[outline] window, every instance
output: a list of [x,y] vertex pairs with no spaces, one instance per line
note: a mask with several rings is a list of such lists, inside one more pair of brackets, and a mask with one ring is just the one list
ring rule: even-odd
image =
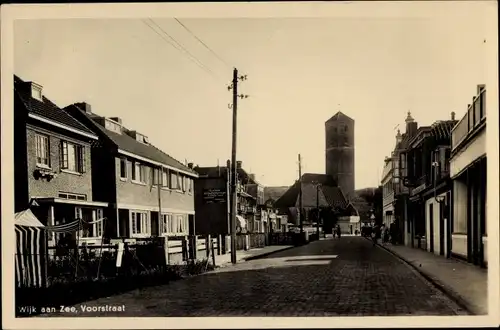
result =
[[193,179],[190,178],[186,179],[188,180],[188,193],[191,194],[193,193],[194,186],[194,182]]
[[162,214],[160,223],[160,227],[159,229],[160,235],[164,234],[168,234],[170,232],[169,229],[170,224],[172,221],[172,215],[170,214]]
[[105,128],[116,133],[121,134],[121,125],[112,121],[108,119],[106,119],[105,122]]
[[171,171],[170,174],[170,188],[173,189],[177,189],[179,188],[177,176],[177,173]]
[[156,168],[153,168],[152,171],[152,176],[153,176],[152,180],[152,184],[155,185],[159,185],[160,183],[160,177],[159,175],[160,169]]
[[183,177],[179,174],[177,174],[177,189],[181,191],[183,190]]
[[83,200],[83,201],[87,200],[87,196],[83,194],[78,194],[61,192],[58,195],[59,198],[61,198],[73,200]]
[[348,126],[346,126],[348,125],[344,126],[344,132],[347,132],[348,130]]
[[185,192],[187,191],[187,182],[188,178],[186,176],[182,176],[182,191]]
[[133,162],[132,167],[132,180],[138,182],[145,183],[145,166],[141,164],[138,162]]
[[35,136],[36,152],[36,164],[43,167],[50,167],[50,163],[49,159],[50,157],[49,144],[49,140],[48,136],[42,135],[37,133]]
[[125,158],[121,158],[120,161],[120,178],[125,179],[127,178],[127,160]]
[[74,144],[66,141],[62,141],[62,147],[61,168],[71,171],[81,173],[85,173],[85,147],[83,146]]
[[99,221],[103,219],[103,211],[102,209],[98,209],[96,210],[92,210],[92,221],[90,222],[98,221],[94,223],[89,223],[83,222],[82,224],[82,228],[79,233],[81,238],[99,238],[103,236],[104,221]]
[[149,236],[150,232],[150,224],[147,212],[143,212],[131,211],[130,222],[130,230],[131,236]]
[[164,169],[166,168],[162,169],[162,186],[165,187],[169,187],[169,180],[168,169]]
[[36,99],[40,101],[43,101],[42,92],[42,88],[38,86],[32,85],[32,96],[35,100]]

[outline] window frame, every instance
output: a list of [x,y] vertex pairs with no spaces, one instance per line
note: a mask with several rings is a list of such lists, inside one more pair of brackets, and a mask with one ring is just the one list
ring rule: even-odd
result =
[[[61,153],[60,151],[61,159],[61,170],[66,171],[72,173],[82,174],[86,172],[86,147],[83,145],[65,140],[61,140]],[[69,155],[70,155],[69,151],[70,147],[74,149],[74,158],[73,160],[74,164],[74,168],[70,168],[70,159]]]
[[[129,230],[131,238],[146,238],[151,236],[151,219],[149,211],[137,210],[129,210]],[[140,232],[137,232],[137,222],[136,224],[138,214],[142,215],[141,216],[140,221]]]
[[[132,161],[132,174],[131,181],[135,183],[144,184],[146,184],[146,166],[142,163],[136,160]],[[139,175],[139,178],[137,178],[137,175]]]
[[[120,157],[119,159],[120,175],[120,179],[124,181],[126,181],[128,178],[128,162],[126,158],[124,157]],[[122,176],[122,170],[124,170],[124,176]]]
[[[51,168],[50,151],[50,136],[48,135],[35,132],[35,152],[36,166],[39,167],[50,169]],[[45,151],[46,156],[45,158],[40,155],[40,157],[39,156],[39,152],[40,154],[43,152],[41,151]],[[48,163],[41,162],[45,159]],[[46,150],[43,150],[42,146],[42,144],[45,149]]]

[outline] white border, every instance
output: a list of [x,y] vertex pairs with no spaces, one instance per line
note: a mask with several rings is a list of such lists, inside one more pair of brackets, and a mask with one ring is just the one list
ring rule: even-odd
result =
[[[13,171],[12,167],[13,143],[12,131],[13,113],[4,109],[13,109],[13,19],[86,18],[125,18],[174,16],[179,17],[212,17],[223,18],[246,17],[293,17],[382,18],[424,18],[430,11],[435,15],[452,15],[456,6],[466,8],[474,2],[429,1],[425,2],[374,2],[336,3],[319,2],[297,3],[183,3],[167,4],[163,3],[145,4],[81,4],[5,5],[1,7],[2,88],[1,137],[2,163],[2,210],[3,214],[2,228],[4,233],[11,232],[13,224],[13,204],[11,198],[13,190]],[[116,318],[98,318],[52,319],[46,318],[14,319],[13,293],[14,273],[3,268],[3,327],[11,329],[44,329],[83,328],[92,329],[107,328],[111,329],[128,328],[144,329],[149,328],[234,328],[236,323],[240,328],[299,327],[317,328],[328,327],[394,327],[455,326],[459,327],[478,326],[498,326],[498,278],[498,244],[491,244],[489,254],[490,263],[489,270],[489,316],[459,317],[365,317],[305,318],[301,317],[285,318],[168,318]],[[485,83],[487,87],[488,119],[487,135],[488,145],[488,218],[488,241],[498,242],[499,213],[498,208],[498,112],[492,109],[498,109],[498,68],[490,70],[491,75]],[[491,15],[482,20],[492,28],[486,37],[490,63],[498,64],[497,15],[497,2],[489,1]],[[3,264],[14,264],[12,235],[4,235],[2,242]],[[475,24],[465,15],[462,19],[469,24]]]

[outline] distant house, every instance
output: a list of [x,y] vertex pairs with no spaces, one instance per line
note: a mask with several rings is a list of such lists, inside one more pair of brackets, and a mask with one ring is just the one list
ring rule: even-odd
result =
[[100,143],[92,148],[93,194],[96,200],[107,202],[110,206],[106,211],[109,226],[108,230],[110,237],[129,238],[145,238],[153,236],[187,235],[194,233],[195,216],[194,201],[194,180],[198,176],[191,166],[182,164],[150,143],[146,135],[126,128],[119,117],[108,118],[93,113],[90,104],[78,103],[65,107],[66,111],[83,123],[99,136]]
[[[90,222],[103,218],[104,209],[108,207],[108,202],[96,202],[94,196],[94,187],[91,146],[99,138],[90,129],[53,103],[43,93],[43,87],[35,82],[25,81],[14,75],[14,179],[15,213],[31,207],[33,212],[44,225],[55,225],[68,223],[78,218]],[[101,238],[103,234],[102,222],[98,222],[89,228],[81,231],[79,236],[83,240],[93,240]],[[55,243],[59,236],[49,236],[49,244]],[[31,204],[32,199],[36,201],[35,205]]]
[[302,189],[302,210],[303,224],[310,225],[317,221],[317,209],[323,210],[323,216],[319,216],[324,220],[324,231],[330,231],[338,215],[345,214],[348,210],[349,204],[341,190],[332,176],[324,174],[318,174],[306,173],[302,175],[301,180],[294,183],[274,204],[276,208],[280,209],[280,213],[287,215],[289,221],[295,225],[300,225],[300,217],[298,216],[299,204],[299,193]]

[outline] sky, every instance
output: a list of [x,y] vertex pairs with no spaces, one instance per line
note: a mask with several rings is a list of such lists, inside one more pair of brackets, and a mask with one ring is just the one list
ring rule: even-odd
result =
[[325,173],[325,146],[324,123],[339,110],[355,120],[355,189],[378,186],[381,179],[384,158],[394,149],[397,124],[402,131],[408,110],[420,125],[431,125],[434,121],[449,119],[452,110],[460,120],[476,92],[476,85],[486,82],[488,72],[497,69],[485,62],[487,38],[491,33],[487,13],[492,10],[491,3],[477,1],[445,8],[438,2],[427,4],[426,9],[410,15],[420,4],[401,6],[401,15],[351,15],[347,17],[179,18],[180,23],[167,15],[163,17],[126,19],[41,19],[17,20],[14,25],[14,72],[23,79],[37,82],[44,87],[44,95],[61,107],[76,102],[88,102],[97,115],[122,117],[124,126],[148,136],[151,143],[182,162],[187,161],[203,166],[223,165],[231,156],[232,110],[228,108],[232,96],[227,87],[231,82],[233,66],[249,78],[239,85],[240,92],[250,96],[238,102],[237,156],[247,171],[254,173],[261,183],[268,186],[292,185],[298,176],[297,155],[302,154],[302,173]]

